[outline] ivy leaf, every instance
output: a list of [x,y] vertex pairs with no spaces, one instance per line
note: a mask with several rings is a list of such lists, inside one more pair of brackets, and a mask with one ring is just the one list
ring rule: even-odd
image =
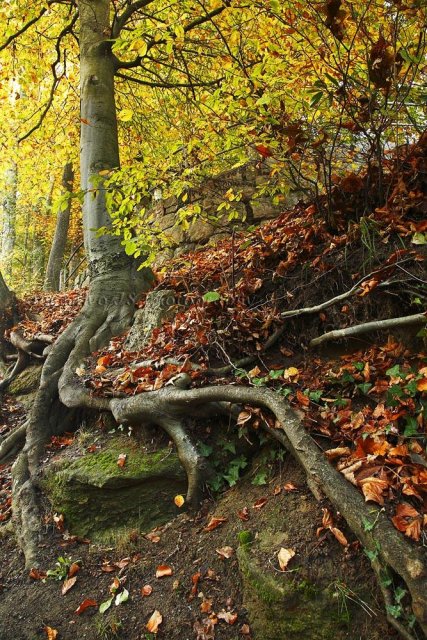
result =
[[221,297],[218,292],[214,291],[209,291],[203,295],[203,300],[206,302],[213,302],[217,301],[221,299]]

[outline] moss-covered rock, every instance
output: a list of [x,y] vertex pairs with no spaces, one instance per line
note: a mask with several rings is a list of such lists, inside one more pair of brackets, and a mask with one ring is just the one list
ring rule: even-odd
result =
[[[178,493],[185,492],[186,478],[177,456],[168,449],[162,449],[154,453],[146,453],[127,438],[113,438],[101,451],[72,460],[63,459],[49,466],[44,475],[43,485],[55,511],[64,514],[66,525],[73,534],[87,537],[96,542],[113,541],[131,529],[144,532],[166,522],[178,513],[172,498]],[[117,463],[120,454],[126,454],[126,462],[122,468]]]
[[251,627],[257,640],[319,640],[340,640],[348,637],[348,621],[347,612],[339,612],[333,590],[329,589],[321,589],[298,577],[298,571],[276,575],[260,566],[256,555],[258,541],[253,542],[246,532],[242,532],[239,536],[239,547],[237,553],[244,591],[244,604],[248,611]]
[[13,380],[8,388],[8,393],[13,395],[22,396],[35,392],[39,385],[41,374],[42,366],[38,365],[27,367],[23,372],[22,372]]

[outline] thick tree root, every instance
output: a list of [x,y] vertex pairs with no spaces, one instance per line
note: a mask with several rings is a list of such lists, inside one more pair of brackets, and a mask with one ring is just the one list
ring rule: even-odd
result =
[[370,332],[386,330],[400,327],[421,326],[427,322],[427,315],[424,313],[401,317],[374,321],[328,332],[314,339],[310,343],[310,347],[315,347],[327,342],[344,338],[352,337]]
[[[26,445],[14,466],[13,506],[15,524],[28,567],[37,565],[38,547],[42,535],[40,512],[38,506],[38,483],[41,455],[54,427],[46,421],[59,392],[61,400],[67,407],[80,407],[111,411],[118,422],[125,423],[149,423],[157,425],[167,432],[176,445],[179,457],[188,475],[188,502],[193,506],[197,505],[203,486],[211,470],[186,431],[183,421],[188,416],[212,416],[225,411],[232,412],[238,404],[251,404],[268,408],[282,425],[282,429],[268,429],[269,433],[291,452],[303,468],[309,481],[328,497],[366,549],[375,557],[376,566],[391,571],[404,581],[412,599],[412,609],[421,628],[427,633],[427,594],[426,555],[424,551],[414,546],[397,531],[383,512],[371,504],[367,506],[361,494],[332,466],[311,437],[306,433],[299,419],[283,398],[271,390],[231,385],[190,389],[167,386],[161,390],[124,398],[97,398],[92,396],[80,385],[75,373],[89,353],[107,339],[123,330],[129,323],[133,307],[121,308],[109,301],[105,304],[96,304],[96,297],[92,296],[88,300],[80,315],[60,337],[48,357],[44,366],[40,386],[28,424]],[[408,639],[410,634],[403,628],[399,631]],[[364,522],[376,523],[374,527],[364,527]]]
[[[113,279],[111,274],[98,276],[91,285],[90,292],[83,308],[79,315],[60,336],[49,353],[44,364],[39,388],[26,425],[26,444],[13,467],[13,484],[12,493],[14,526],[22,549],[24,553],[26,568],[38,565],[38,547],[42,538],[42,521],[38,498],[39,493],[40,461],[44,453],[45,447],[51,436],[67,430],[63,421],[50,420],[58,401],[60,377],[66,381],[74,378],[76,369],[88,354],[100,347],[114,335],[119,334],[129,327],[134,311],[135,296],[141,291],[148,288],[148,279],[139,276],[139,287],[134,278],[132,268],[123,267],[115,271]],[[92,406],[87,394],[83,393],[86,402],[82,403],[81,407]],[[2,444],[4,451],[11,446],[10,436]],[[101,400],[93,403],[94,408],[101,408],[106,404]]]

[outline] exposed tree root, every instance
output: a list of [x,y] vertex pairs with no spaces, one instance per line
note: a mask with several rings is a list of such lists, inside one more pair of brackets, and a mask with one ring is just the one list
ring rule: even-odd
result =
[[[44,453],[44,448],[51,436],[66,431],[63,419],[58,420],[58,414],[54,409],[58,402],[59,389],[58,385],[61,375],[66,380],[74,377],[76,368],[88,354],[107,342],[114,335],[119,334],[129,327],[133,315],[135,295],[147,287],[147,279],[142,272],[137,282],[132,269],[123,266],[114,273],[114,280],[110,274],[97,276],[91,285],[88,297],[82,310],[78,316],[60,336],[50,351],[44,364],[40,383],[33,406],[26,425],[26,444],[13,466],[13,520],[19,543],[24,552],[26,567],[38,566],[38,546],[42,538],[42,522],[39,504],[39,490],[40,460]],[[5,450],[10,448],[12,434],[1,444]],[[94,406],[98,407],[103,403],[96,402]],[[90,406],[90,401],[80,406]]]
[[[306,432],[297,416],[280,396],[271,390],[257,389],[239,386],[219,386],[185,390],[170,387],[124,399],[108,399],[108,405],[116,420],[125,423],[151,422],[164,428],[175,442],[189,478],[189,499],[194,501],[196,494],[195,483],[203,481],[204,473],[198,473],[200,458],[194,450],[194,445],[187,439],[180,418],[196,414],[212,415],[218,412],[218,403],[230,402],[230,406],[242,403],[262,406],[272,411],[281,424],[283,429],[268,429],[269,433],[289,450],[302,466],[307,476],[329,499],[346,520],[349,526],[364,546],[375,558],[375,562],[384,569],[389,569],[405,582],[412,599],[413,611],[422,629],[427,632],[427,594],[426,555],[424,551],[415,547],[394,528],[386,515],[374,505],[367,505],[362,496],[340,473],[333,468],[315,442]],[[87,396],[88,406],[94,407],[94,399]],[[105,400],[98,399],[99,407],[105,409]],[[376,522],[372,530],[363,523]],[[74,394],[71,386],[68,390],[69,398]],[[80,395],[79,402],[84,402],[84,398]]]
[[313,339],[310,343],[310,347],[318,346],[326,342],[355,336],[374,331],[378,331],[400,327],[405,327],[425,324],[427,321],[427,317],[425,313],[422,313],[409,316],[374,321],[341,329],[333,330]]
[[[111,411],[117,421],[132,424],[151,423],[163,429],[175,443],[180,460],[187,473],[188,483],[187,501],[192,507],[197,505],[204,485],[210,473],[210,468],[185,429],[184,419],[189,416],[210,416],[235,411],[236,405],[248,403],[270,409],[282,426],[281,430],[266,428],[270,434],[291,452],[303,468],[310,484],[329,498],[374,560],[377,575],[383,570],[389,570],[405,582],[412,600],[413,611],[423,632],[427,633],[427,597],[426,554],[403,537],[393,526],[385,514],[373,505],[367,506],[361,494],[332,466],[314,441],[306,432],[299,419],[283,398],[271,390],[240,386],[212,386],[188,390],[188,378],[176,385],[126,398],[103,398],[93,396],[80,384],[75,370],[82,365],[85,357],[109,339],[129,326],[133,311],[133,298],[121,306],[113,298],[106,296],[104,282],[99,287],[95,283],[81,313],[59,338],[47,358],[43,368],[41,383],[28,421],[26,443],[13,468],[13,498],[14,524],[28,567],[37,565],[39,544],[42,536],[40,511],[38,506],[39,490],[40,460],[50,436],[65,430],[64,425],[46,420],[59,397],[67,408],[86,408]],[[0,454],[12,450],[12,436],[8,436],[0,447]],[[409,631],[398,623],[392,623],[405,639],[412,637]],[[391,597],[389,592],[383,591],[387,606]],[[372,527],[363,526],[365,522],[376,524]],[[23,433],[16,436],[16,445]]]

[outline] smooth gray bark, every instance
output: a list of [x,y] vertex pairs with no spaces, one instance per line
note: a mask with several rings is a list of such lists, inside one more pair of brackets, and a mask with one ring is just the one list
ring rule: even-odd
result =
[[5,175],[5,182],[6,186],[3,203],[3,224],[1,244],[1,259],[4,271],[7,276],[12,275],[13,255],[15,246],[16,232],[17,187],[18,173],[17,161],[13,160],[7,169]]
[[60,287],[60,273],[66,245],[70,220],[71,206],[71,195],[73,188],[74,173],[72,163],[68,162],[64,167],[62,179],[62,186],[64,195],[68,196],[63,209],[58,212],[55,231],[49,256],[45,277],[43,289],[46,291],[59,291]]
[[119,153],[116,112],[114,93],[114,60],[106,34],[110,34],[110,0],[81,0],[79,4],[80,20],[80,73],[81,95],[81,163],[82,189],[85,194],[83,209],[83,223],[85,246],[91,269],[94,273],[108,269],[115,256],[123,258],[124,254],[120,238],[116,236],[96,236],[96,229],[103,227],[111,228],[111,223],[105,202],[104,178],[99,173],[119,166]]

